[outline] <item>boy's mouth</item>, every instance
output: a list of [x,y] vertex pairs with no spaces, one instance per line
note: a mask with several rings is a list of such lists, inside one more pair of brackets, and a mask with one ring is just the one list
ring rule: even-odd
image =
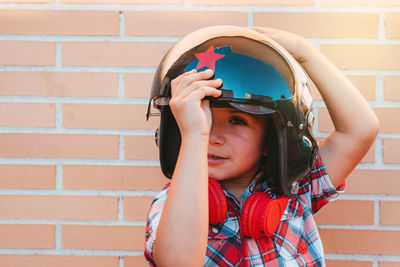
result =
[[208,154],[208,164],[211,165],[219,165],[223,163],[227,158],[219,156],[219,155],[212,154]]
[[216,155],[212,154],[208,154],[208,158],[211,159],[226,159],[226,158]]

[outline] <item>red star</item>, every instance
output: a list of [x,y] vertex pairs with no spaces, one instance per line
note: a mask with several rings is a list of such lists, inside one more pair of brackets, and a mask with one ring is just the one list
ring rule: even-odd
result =
[[196,53],[195,55],[199,60],[199,61],[196,67],[196,70],[201,68],[205,66],[215,71],[215,62],[225,56],[226,55],[221,54],[218,54],[214,52],[214,48],[212,44],[209,49],[205,52],[201,53]]

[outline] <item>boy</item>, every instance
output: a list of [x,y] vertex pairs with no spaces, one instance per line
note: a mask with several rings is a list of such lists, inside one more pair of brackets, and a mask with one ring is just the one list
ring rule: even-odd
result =
[[[174,48],[175,53],[184,55],[179,58],[170,52],[164,59],[156,75],[165,76],[161,84],[170,86],[171,96],[168,107],[164,98],[153,99],[161,110],[160,141],[160,163],[165,175],[172,176],[171,183],[153,201],[147,222],[145,255],[152,266],[324,266],[322,245],[312,215],[336,195],[337,191],[341,189],[345,179],[366,153],[373,142],[378,131],[378,122],[373,112],[354,86],[323,55],[304,39],[296,35],[274,29],[262,28],[245,29],[237,27],[220,26],[203,29],[181,40]],[[280,44],[299,62],[316,85],[325,102],[336,130],[317,146],[307,129],[312,123],[308,90],[294,73],[301,73],[279,47],[272,52],[274,45],[267,42],[268,38]],[[192,41],[194,49],[204,49],[194,54],[195,60],[187,56],[187,48]],[[224,66],[233,70],[241,69],[224,76],[218,72]],[[167,132],[175,122],[179,128],[178,133]],[[237,88],[240,82],[252,84],[244,87],[245,94]],[[251,86],[258,78],[263,82]],[[205,50],[202,45],[214,44]],[[267,83],[262,80],[264,76],[268,76]],[[219,32],[224,38],[216,38]],[[167,134],[178,138],[166,138]],[[177,71],[181,64],[186,67]],[[229,40],[233,40],[228,48]]]

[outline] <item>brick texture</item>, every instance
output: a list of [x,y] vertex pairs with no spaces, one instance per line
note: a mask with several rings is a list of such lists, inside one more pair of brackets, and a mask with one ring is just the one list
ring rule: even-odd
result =
[[2,23],[0,23],[0,34],[32,34],[55,35],[115,35],[119,34],[119,12],[115,11],[86,11],[64,10],[1,10],[0,15]]
[[393,246],[397,241],[400,236],[399,231],[387,230],[366,230],[344,229],[319,229],[326,253],[355,254],[388,255],[398,255],[400,248],[397,246]]
[[56,186],[56,167],[53,165],[33,165],[1,164],[0,167],[0,188],[17,189],[54,189]]
[[28,41],[22,41],[4,40],[0,40],[0,65],[19,65],[42,66],[50,66],[55,64],[55,42]]
[[161,189],[168,181],[163,175],[159,167],[157,166],[120,166],[74,165],[63,165],[63,187],[70,189],[81,189],[104,190],[152,190],[157,191]]
[[396,139],[388,138],[383,140],[383,159],[385,163],[400,163],[400,157],[398,152],[400,148],[400,139]]
[[[370,225],[374,224],[374,201],[342,200],[337,200],[320,211],[315,217],[317,224],[335,224],[358,225]],[[340,216],[337,215],[340,214]]]
[[0,103],[0,126],[7,127],[5,126],[14,127],[55,127],[56,112],[55,111],[55,104],[51,103]]
[[0,148],[1,146],[0,157],[45,158],[51,157],[56,158],[117,158],[118,154],[118,136],[106,135],[82,135],[76,134],[72,135],[62,134],[23,134],[17,133],[15,134],[0,134]]
[[63,104],[63,126],[67,128],[95,128],[118,129],[154,129],[157,127],[156,120],[152,120],[147,123],[145,117],[147,105],[131,105],[109,104]]
[[20,71],[7,71],[3,72],[0,72],[0,95],[7,96],[44,96],[53,97],[57,96],[68,97],[114,97],[118,96],[118,75],[115,73],[98,73],[76,72],[36,72],[32,71],[28,72]]
[[266,26],[280,29],[302,35],[306,37],[329,38],[372,38],[377,37],[378,27],[378,14],[354,13],[348,13],[296,12],[288,12],[282,13],[280,12],[254,13],[254,26]]
[[44,224],[38,224],[34,225],[26,224],[0,224],[0,248],[4,249],[5,248],[9,249],[18,248],[43,249],[49,249],[55,247],[55,229],[54,225]]
[[321,0],[321,5],[324,6],[342,6],[346,7],[351,6],[356,6],[363,7],[361,6],[368,7],[389,7],[394,6],[392,7],[400,6],[400,3],[396,0],[367,0],[369,1],[361,0]]
[[383,225],[400,225],[400,216],[397,212],[393,212],[399,209],[400,205],[400,201],[381,201],[380,204],[380,223]]
[[162,55],[166,53],[172,43],[138,42],[64,42],[62,45],[62,59],[63,65],[80,66],[156,66],[161,61]]
[[123,199],[124,203],[124,219],[128,220],[139,221],[145,221],[147,216],[150,205],[153,199],[153,197],[126,197]]
[[400,82],[400,76],[386,76],[384,80],[384,96],[385,100],[390,101],[400,101],[400,91],[397,89],[399,88],[398,85]]
[[150,96],[150,91],[152,87],[152,82],[154,74],[150,73],[130,73],[124,75],[125,93],[125,97],[130,98],[149,98]]
[[[159,162],[159,152],[154,140],[154,130],[159,126],[160,118],[145,119],[154,73],[165,52],[186,34],[201,27],[219,24],[274,27],[296,33],[305,37],[344,73],[374,109],[381,126],[377,140],[347,180],[346,192],[337,200],[328,205],[315,216],[319,225],[328,267],[389,267],[400,266],[399,226],[400,218],[396,212],[400,207],[400,125],[399,121],[400,81],[400,16],[398,0],[160,0],[2,0],[0,15],[0,265],[21,267],[74,266],[140,267],[148,265],[143,255],[143,246],[146,216],[152,199],[170,180],[163,176]],[[315,85],[310,80],[310,89],[314,99],[318,125],[317,140],[321,140],[333,130],[332,122]]]
[[25,219],[44,219],[81,220],[114,220],[118,218],[118,199],[114,197],[69,196],[65,196],[59,195],[55,196],[25,195],[15,196],[17,195],[0,195],[0,218]]
[[66,256],[62,255],[0,255],[0,261],[4,266],[23,267],[29,266],[32,267],[55,266],[61,267],[82,266],[112,267],[118,267],[118,257],[110,256],[82,256],[70,255]]
[[377,194],[396,195],[400,195],[400,182],[398,178],[400,174],[400,170],[365,170],[357,169],[350,174],[347,182],[346,192],[350,194]]
[[158,150],[153,136],[125,136],[125,158],[131,160],[158,160]]
[[176,35],[178,36],[187,34],[197,29],[204,27],[215,25],[231,25],[246,26],[247,22],[247,14],[244,12],[195,12],[181,11],[177,12],[153,11],[130,11],[125,13],[126,23],[125,27],[127,35]]
[[141,250],[143,246],[143,242],[142,238],[144,234],[144,228],[137,226],[107,226],[85,225],[63,225],[62,229],[63,243],[63,248],[80,249],[114,250]]
[[344,70],[351,69],[374,70],[395,70],[400,68],[400,46],[387,44],[383,45],[377,44],[378,45],[368,44],[323,44],[321,47],[321,52],[327,56],[337,67]]
[[326,266],[329,267],[373,267],[373,263],[371,260],[370,262],[366,261],[345,260],[327,260],[326,262]]
[[267,5],[265,6],[274,5],[278,5],[286,6],[290,5],[294,6],[313,5],[315,1],[309,0],[249,0],[245,1],[225,0],[192,0],[189,2],[193,5]]

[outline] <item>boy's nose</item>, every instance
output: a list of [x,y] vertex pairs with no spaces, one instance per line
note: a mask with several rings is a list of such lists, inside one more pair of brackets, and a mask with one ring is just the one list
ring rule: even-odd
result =
[[210,131],[209,142],[211,144],[223,144],[224,142],[223,127],[219,124],[213,121]]

